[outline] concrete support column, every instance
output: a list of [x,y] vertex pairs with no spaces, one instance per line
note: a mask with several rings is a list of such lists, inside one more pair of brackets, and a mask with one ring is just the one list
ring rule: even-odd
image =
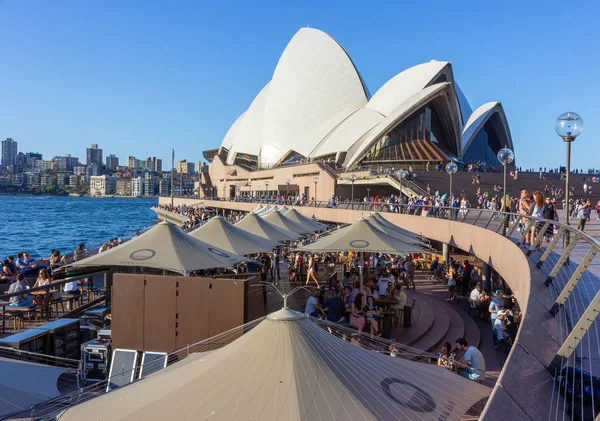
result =
[[487,264],[488,263],[482,262],[482,271],[481,276],[482,286],[483,290],[487,290],[493,293],[493,289],[491,273],[491,267]]
[[449,246],[447,243],[443,243],[443,251],[442,249],[443,260],[447,263],[449,260]]

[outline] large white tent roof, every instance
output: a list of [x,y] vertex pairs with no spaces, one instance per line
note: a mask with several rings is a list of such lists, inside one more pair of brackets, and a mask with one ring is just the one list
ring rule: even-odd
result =
[[294,232],[281,230],[254,213],[250,212],[241,220],[235,224],[235,226],[258,236],[272,240],[282,242],[295,240],[301,237],[301,235]]
[[220,216],[216,216],[200,227],[189,233],[193,237],[209,243],[221,249],[234,254],[243,255],[253,254],[263,252],[268,252],[279,246],[278,242],[264,238],[248,232],[231,224],[224,218]]
[[311,252],[348,251],[376,252],[396,254],[425,251],[421,246],[414,244],[407,243],[396,237],[379,230],[364,218],[360,218],[349,226],[337,231],[314,242],[299,248],[299,250]]
[[69,370],[61,368],[4,358],[0,358],[0,417],[18,412],[30,410],[32,406],[49,400],[61,395],[58,389],[59,378]]
[[311,318],[289,310],[282,310],[272,314],[243,336],[222,348],[187,363],[178,363],[141,381],[71,408],[60,415],[60,421],[109,421],[258,420],[262,421],[409,420],[433,421],[438,420],[458,421],[472,405],[490,394],[489,388],[463,378],[441,367],[395,358],[354,345],[329,333]]
[[304,227],[294,222],[288,218],[284,215],[277,211],[274,211],[262,216],[264,220],[272,224],[279,229],[294,232],[301,234],[312,233],[318,229],[314,228],[308,230]]
[[185,233],[177,226],[167,221],[163,221],[157,224],[149,230],[138,237],[109,250],[73,263],[71,266],[78,267],[119,266],[132,267],[146,267],[167,270],[180,273],[186,275],[195,270],[208,269],[233,266],[237,263],[250,260],[241,256],[224,251],[217,247],[202,241]]

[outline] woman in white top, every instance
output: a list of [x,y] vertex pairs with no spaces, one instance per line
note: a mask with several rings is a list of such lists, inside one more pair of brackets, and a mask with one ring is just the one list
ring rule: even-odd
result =
[[[535,218],[542,218],[544,209],[544,194],[540,191],[535,191],[533,194],[533,211],[531,215]],[[532,225],[530,233],[530,243],[534,243],[536,236],[536,230],[540,229],[539,225],[543,225],[543,223],[536,223]]]
[[[40,269],[38,276],[35,283],[33,287],[34,288],[50,284],[51,279],[47,270],[45,269]],[[57,290],[51,290],[50,295],[44,296],[35,296],[34,299],[35,304],[41,307],[44,305],[44,301],[48,299],[56,299],[60,296]]]

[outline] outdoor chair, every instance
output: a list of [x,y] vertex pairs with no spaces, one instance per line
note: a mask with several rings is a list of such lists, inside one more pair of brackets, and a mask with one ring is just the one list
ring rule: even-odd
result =
[[[3,319],[12,320],[13,324],[13,330],[16,331],[22,329],[20,328],[24,328],[24,324],[23,313],[19,311],[13,310],[7,308],[5,311],[0,313]],[[17,329],[17,321],[19,322],[18,327]]]

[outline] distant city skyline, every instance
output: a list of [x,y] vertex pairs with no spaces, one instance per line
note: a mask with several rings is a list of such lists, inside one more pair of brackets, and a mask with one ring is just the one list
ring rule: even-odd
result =
[[599,114],[600,106],[595,99],[599,83],[594,71],[600,63],[594,44],[598,34],[595,18],[600,12],[600,6],[593,2],[578,4],[576,22],[560,25],[565,18],[562,3],[552,1],[524,6],[464,1],[447,8],[443,2],[342,6],[322,2],[242,4],[235,7],[182,0],[175,6],[159,1],[149,1],[142,18],[135,2],[107,1],[100,4],[67,0],[50,3],[39,0],[24,2],[6,0],[0,4],[0,46],[5,64],[0,81],[0,139],[12,138],[19,143],[20,152],[41,152],[45,158],[68,153],[86,162],[86,147],[99,143],[107,156],[114,153],[124,163],[128,156],[155,156],[163,160],[165,171],[171,168],[171,147],[176,149],[176,160],[201,161],[202,151],[219,146],[228,128],[272,75],[277,60],[289,40],[299,28],[308,25],[329,33],[349,51],[367,84],[374,91],[401,70],[432,59],[452,61],[456,77],[472,106],[477,107],[491,97],[503,104],[512,133],[518,165],[524,168],[555,167],[564,165],[565,147],[554,131],[555,118],[567,109],[578,112],[584,119],[585,130],[573,145],[572,162],[575,169],[598,168],[594,145],[600,129],[594,118]]

